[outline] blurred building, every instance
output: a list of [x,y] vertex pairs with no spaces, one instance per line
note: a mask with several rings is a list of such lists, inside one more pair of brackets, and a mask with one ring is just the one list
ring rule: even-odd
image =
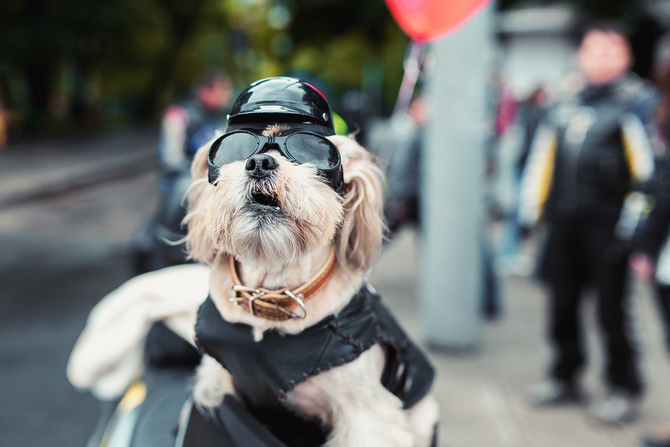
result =
[[576,69],[574,58],[575,42],[571,35],[578,18],[577,14],[565,6],[555,6],[543,7],[539,6],[500,12],[497,21],[497,32],[499,39],[498,63],[505,86],[510,89],[517,99],[524,99],[539,87],[556,85],[568,74]]
[[666,28],[670,29],[670,0],[646,0],[644,2],[648,11],[655,17],[662,22],[662,23]]
[[[538,4],[516,9],[500,11],[497,16],[498,55],[497,64],[505,87],[509,89],[518,100],[523,100],[538,87],[549,87],[549,92],[577,68],[574,56],[577,40],[575,35],[581,16],[563,2],[542,5]],[[640,23],[631,40],[636,57],[636,64],[633,69],[643,76],[650,77],[655,55],[655,47],[662,34],[670,31],[670,0],[644,0],[639,3],[646,11],[647,18]]]

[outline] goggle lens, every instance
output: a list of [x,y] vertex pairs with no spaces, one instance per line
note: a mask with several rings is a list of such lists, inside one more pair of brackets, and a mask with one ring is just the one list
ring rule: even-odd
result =
[[242,161],[252,156],[256,151],[260,142],[256,135],[246,132],[235,132],[227,135],[219,142],[218,147],[212,148],[209,156],[212,164],[219,167],[237,161]]
[[276,149],[289,159],[299,164],[312,163],[330,185],[339,192],[343,181],[339,150],[333,143],[319,134],[301,131],[295,132],[285,136],[271,137],[263,137],[245,130],[237,130],[224,135],[213,143],[208,154],[209,182],[215,184],[221,167],[234,162],[246,160],[252,156],[265,150]]
[[285,147],[290,156],[294,158],[299,164],[309,163],[315,165],[316,168],[322,170],[329,170],[334,168],[338,165],[339,158],[337,150],[331,142],[325,138],[310,134],[296,133],[289,136],[285,142]]

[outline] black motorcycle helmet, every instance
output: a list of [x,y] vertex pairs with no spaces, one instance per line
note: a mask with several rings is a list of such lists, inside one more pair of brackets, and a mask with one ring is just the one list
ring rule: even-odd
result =
[[[228,116],[228,127],[225,134],[213,143],[208,156],[209,174],[210,184],[218,177],[218,168],[215,158],[222,140],[229,134],[242,131],[260,135],[269,124],[289,124],[293,131],[313,133],[323,138],[335,134],[333,118],[331,107],[322,93],[310,84],[297,78],[285,77],[273,77],[259,80],[253,83],[238,96]],[[339,191],[343,183],[343,175],[339,152],[331,142],[325,142],[333,147],[337,163],[333,168],[318,171],[335,190]]]
[[[273,77],[259,80],[253,83],[238,96],[228,116],[229,127],[247,123],[276,121],[281,122],[292,122],[308,124],[315,126],[314,131],[324,135],[331,135],[335,134],[332,112],[330,105],[322,93],[308,83],[297,78],[285,77]],[[272,115],[277,115],[276,119]]]

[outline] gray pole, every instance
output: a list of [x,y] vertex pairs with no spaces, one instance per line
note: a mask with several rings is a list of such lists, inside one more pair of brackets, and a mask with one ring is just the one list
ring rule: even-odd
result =
[[486,95],[492,60],[493,6],[489,5],[462,28],[431,45],[436,61],[434,71],[428,83],[425,97],[428,103],[429,119],[427,124],[422,162],[422,211],[421,260],[419,293],[428,343],[433,347],[452,350],[466,350],[474,348],[478,341],[480,329],[480,306],[483,284],[480,242],[480,232],[483,231],[483,157],[487,131]]

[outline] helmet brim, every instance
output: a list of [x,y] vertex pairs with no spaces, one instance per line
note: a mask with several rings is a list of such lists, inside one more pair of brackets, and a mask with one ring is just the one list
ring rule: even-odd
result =
[[238,115],[233,119],[229,119],[229,124],[225,132],[243,129],[259,131],[265,130],[268,126],[276,124],[287,124],[293,129],[301,129],[310,131],[325,136],[331,136],[336,134],[332,128],[314,123],[308,116],[296,114],[280,114],[282,113],[272,114],[264,113],[262,114],[252,114],[244,115],[244,119],[240,120]]

